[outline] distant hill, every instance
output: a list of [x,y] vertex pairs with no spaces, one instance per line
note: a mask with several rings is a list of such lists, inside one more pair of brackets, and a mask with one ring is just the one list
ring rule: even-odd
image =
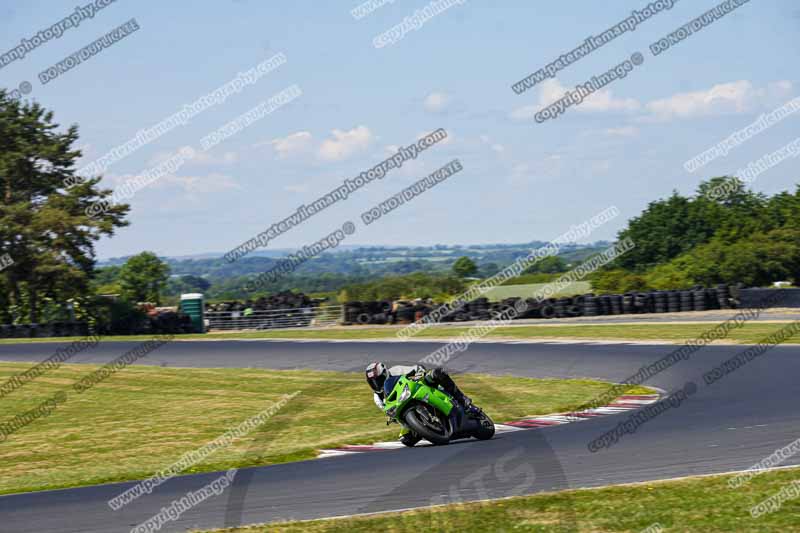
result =
[[[470,257],[479,265],[495,265],[501,267],[537,248],[544,246],[545,242],[536,241],[531,243],[511,244],[450,245],[418,246],[343,246],[332,252],[326,252],[300,266],[296,271],[296,275],[329,274],[340,274],[372,277],[389,274],[401,274],[418,271],[429,272],[440,272],[450,270],[453,261],[462,256]],[[170,265],[173,276],[193,275],[213,279],[220,279],[257,274],[269,269],[282,257],[292,253],[294,249],[258,250],[233,263],[227,262],[221,254],[205,253],[186,256],[167,256],[161,258]],[[568,261],[580,260],[609,245],[606,241],[587,244],[572,244],[562,246],[562,256]],[[126,262],[127,256],[99,261],[98,267],[120,265]]]

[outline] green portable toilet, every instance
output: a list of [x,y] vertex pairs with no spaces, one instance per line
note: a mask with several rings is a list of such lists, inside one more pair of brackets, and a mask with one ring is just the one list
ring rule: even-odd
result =
[[190,317],[196,333],[205,333],[204,316],[204,307],[203,294],[199,293],[189,293],[187,294],[182,294],[180,304],[181,311]]

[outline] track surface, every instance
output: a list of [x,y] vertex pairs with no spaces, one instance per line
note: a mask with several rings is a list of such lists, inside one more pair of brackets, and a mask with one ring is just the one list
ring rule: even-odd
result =
[[[740,345],[704,348],[646,383],[672,391],[693,380],[699,391],[677,408],[666,411],[608,449],[590,454],[586,444],[629,417],[625,414],[545,429],[509,433],[487,442],[472,441],[439,447],[381,452],[240,470],[233,488],[184,514],[178,521],[165,525],[160,531],[184,531],[191,527],[207,528],[284,519],[301,519],[368,512],[553,490],[741,470],[800,437],[800,413],[796,407],[800,369],[800,346],[778,346],[712,386],[704,385],[701,374],[746,348]],[[105,501],[130,487],[131,483],[0,497],[0,529],[5,532],[126,532],[173,501],[217,478],[219,473],[176,478],[117,512],[111,511]],[[144,364],[183,367],[250,367],[283,369],[304,368],[347,370],[361,367],[369,360],[416,361],[440,345],[433,343],[362,343],[218,341],[214,342],[174,342],[140,361]],[[677,348],[672,346],[521,344],[476,344],[447,365],[452,370],[541,377],[585,377],[619,381]],[[41,361],[59,346],[52,344],[0,345],[0,360]],[[71,361],[102,363],[120,355],[137,343],[105,343]],[[793,457],[784,464],[800,464],[800,457]]]

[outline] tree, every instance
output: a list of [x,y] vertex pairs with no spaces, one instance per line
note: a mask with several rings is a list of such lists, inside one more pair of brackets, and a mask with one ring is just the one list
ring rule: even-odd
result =
[[474,261],[472,261],[469,257],[463,256],[455,261],[452,267],[453,272],[457,275],[461,277],[466,277],[474,275],[477,271],[477,267]]
[[464,281],[460,278],[452,276],[433,275],[420,272],[402,276],[390,276],[360,284],[347,285],[340,292],[338,298],[340,302],[353,301],[388,300],[423,298],[432,298],[437,301],[442,301],[465,290],[466,286]]
[[82,153],[73,147],[78,138],[78,128],[74,125],[60,134],[53,113],[36,104],[10,98],[5,90],[0,90],[0,248],[15,261],[0,273],[0,281],[7,295],[5,303],[14,311],[16,321],[25,315],[30,322],[38,322],[41,316],[39,303],[45,298],[58,302],[85,297],[93,272],[95,260],[94,244],[102,235],[111,236],[116,228],[129,224],[123,219],[130,208],[125,204],[114,204],[106,211],[93,216],[87,214],[87,208],[98,202],[107,203],[112,191],[97,189],[102,177],[92,177],[70,187],[66,186],[75,176],[77,162]]
[[627,228],[619,233],[619,242],[629,238],[636,244],[635,248],[622,255],[615,263],[619,266],[629,269],[646,267],[667,261],[689,250],[694,245],[707,239],[712,233],[709,229],[698,225],[694,229],[694,233],[699,234],[697,238],[690,238],[688,234],[692,228],[689,220],[690,200],[674,192],[668,199],[651,202],[642,214],[630,220]]
[[[630,220],[627,227],[619,233],[619,241],[629,238],[637,245],[614,262],[614,266],[641,271],[669,261],[715,238],[731,243],[758,231],[767,231],[775,228],[775,218],[770,216],[767,208],[768,200],[762,195],[746,190],[740,180],[730,177],[717,177],[701,183],[693,197],[686,197],[675,192],[668,198],[651,202],[642,214]],[[726,193],[721,196],[712,193],[716,190],[722,190]]]
[[193,275],[185,275],[174,279],[170,280],[169,287],[169,294],[195,293],[205,293],[212,285],[210,281],[202,277]]
[[[649,289],[682,289],[697,285],[710,286],[719,283],[742,283],[749,286],[767,286],[776,281],[792,280],[797,282],[800,277],[800,187],[793,193],[783,192],[769,198],[745,189],[743,183],[735,178],[714,178],[699,185],[696,197],[690,200],[686,211],[689,220],[702,218],[713,230],[712,236],[700,243],[694,240],[698,234],[687,233],[687,242],[694,243],[689,250],[649,268],[639,276]],[[594,280],[596,288],[602,289],[630,287],[637,280],[628,278],[629,270],[604,269]],[[646,270],[639,264],[634,264],[632,270],[639,272]],[[651,211],[639,218],[637,224],[655,212]],[[655,249],[652,242],[648,242],[651,252]],[[641,232],[640,237],[646,239],[646,235]],[[627,231],[634,227],[632,222]]]
[[482,277],[490,277],[496,274],[500,271],[500,267],[497,263],[493,262],[489,262],[484,264],[480,266],[479,272]]
[[566,272],[568,269],[567,264],[561,257],[555,256],[548,256],[538,261],[525,270],[523,274],[543,273],[547,273],[549,274]]
[[160,260],[154,253],[146,251],[130,258],[120,269],[119,278],[123,298],[133,302],[150,302],[159,304],[169,276],[170,269],[168,265]]
[[797,281],[800,276],[800,231],[788,228],[783,228],[764,233],[759,232],[730,244],[719,237],[704,245],[699,246],[690,252],[677,258],[668,264],[654,269],[648,278],[656,276],[665,270],[672,269],[683,273],[695,284],[701,284],[707,286],[722,282],[731,284],[741,282],[748,286],[767,286],[776,281],[793,280]]
[[121,266],[115,265],[95,269],[94,277],[91,283],[91,288],[93,293],[99,295],[121,294],[122,290],[118,280]]

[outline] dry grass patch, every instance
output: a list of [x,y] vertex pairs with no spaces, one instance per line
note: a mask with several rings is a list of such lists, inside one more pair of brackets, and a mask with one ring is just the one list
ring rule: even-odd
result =
[[[145,478],[177,461],[183,454],[199,448],[291,394],[301,392],[255,430],[206,458],[186,472],[201,472],[314,458],[318,449],[349,443],[366,443],[396,438],[398,428],[385,426],[383,414],[376,409],[361,373],[235,369],[198,369],[133,366],[120,371],[84,393],[75,393],[69,385],[99,368],[93,365],[68,364],[39,378],[1,399],[2,423],[34,407],[58,391],[66,390],[69,398],[48,417],[37,419],[0,443],[0,461],[6,474],[0,477],[0,494]],[[585,380],[549,380],[464,374],[457,379],[462,388],[498,422],[530,415],[569,410],[606,391],[609,384]],[[31,366],[19,363],[0,363],[0,380],[4,381]]]

